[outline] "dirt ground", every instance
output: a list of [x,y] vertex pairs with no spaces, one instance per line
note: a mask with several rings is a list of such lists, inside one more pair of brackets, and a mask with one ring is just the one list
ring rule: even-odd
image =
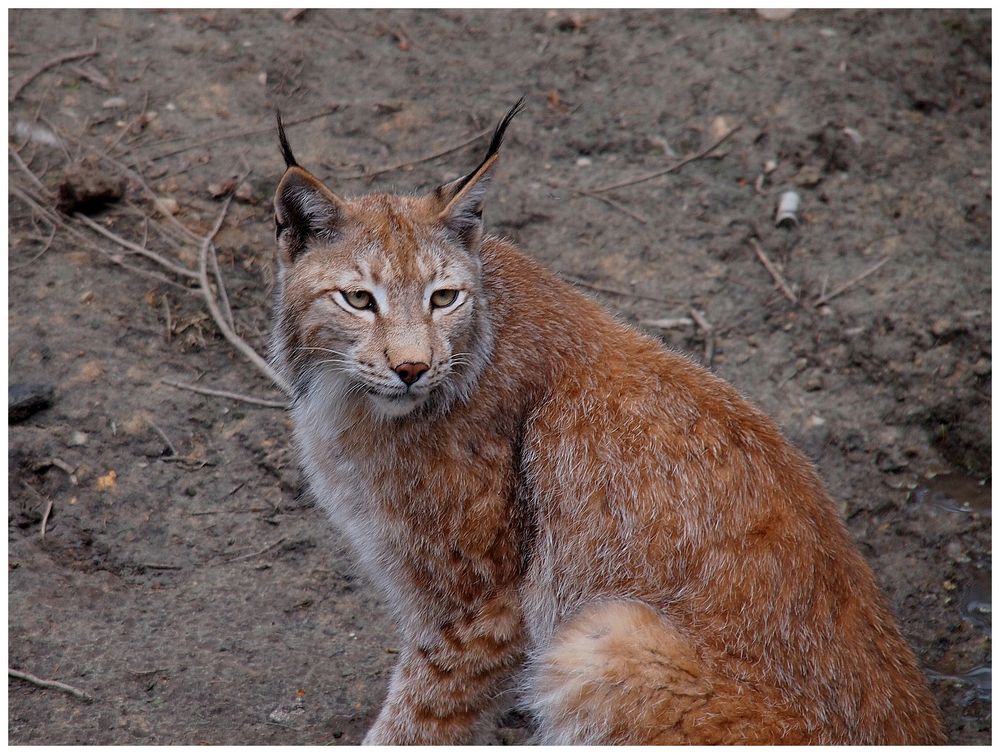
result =
[[[282,169],[272,118],[280,107],[298,159],[343,194],[433,186],[474,166],[484,141],[471,142],[523,94],[529,106],[511,127],[486,222],[629,321],[686,318],[672,327],[641,326],[704,361],[768,411],[817,465],[928,674],[953,743],[989,743],[991,736],[991,12],[800,12],[782,21],[741,12],[625,12],[309,11],[291,20],[278,11],[15,11],[9,14],[9,123],[8,382],[52,388],[8,426],[8,666],[78,687],[95,702],[10,678],[7,741],[17,744],[357,744],[380,705],[397,640],[377,595],[355,572],[343,544],[303,490],[284,411],[167,385],[163,379],[280,400],[268,381],[220,335],[189,273],[230,189],[238,188],[215,242],[238,335],[263,353],[269,326],[272,239],[270,195]],[[513,712],[500,721],[490,741],[516,744],[530,734],[530,722]],[[799,225],[774,227],[777,198],[791,188],[800,195]],[[650,175],[699,153],[739,126],[720,146],[676,171],[613,190],[592,190]],[[787,285],[783,293],[757,254],[754,242]],[[174,270],[134,250],[153,251]]]

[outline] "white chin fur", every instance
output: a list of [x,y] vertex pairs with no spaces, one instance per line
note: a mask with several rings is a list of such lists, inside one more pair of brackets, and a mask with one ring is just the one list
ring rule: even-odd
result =
[[373,407],[378,414],[385,418],[396,418],[404,416],[410,413],[422,404],[426,399],[428,395],[405,395],[397,399],[388,399],[380,397],[376,395],[368,395]]

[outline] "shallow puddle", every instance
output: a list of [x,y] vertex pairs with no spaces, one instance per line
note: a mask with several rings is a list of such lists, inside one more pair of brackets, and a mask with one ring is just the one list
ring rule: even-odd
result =
[[931,504],[942,509],[956,512],[975,513],[991,517],[992,512],[991,497],[991,483],[981,482],[974,478],[961,473],[946,473],[923,479],[913,490],[912,497],[918,504]]

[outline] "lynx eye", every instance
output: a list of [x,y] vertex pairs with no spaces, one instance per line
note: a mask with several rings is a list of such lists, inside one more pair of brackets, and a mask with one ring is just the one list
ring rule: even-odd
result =
[[352,307],[361,310],[375,310],[375,301],[372,294],[366,291],[360,290],[354,291],[341,291],[340,293],[344,300]]
[[432,307],[437,308],[444,308],[453,304],[458,297],[458,291],[453,289],[439,289],[432,293],[430,300]]

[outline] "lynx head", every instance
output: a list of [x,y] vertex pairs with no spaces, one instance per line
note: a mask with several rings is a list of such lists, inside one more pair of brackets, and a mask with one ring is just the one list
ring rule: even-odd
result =
[[277,247],[276,297],[272,338],[272,360],[294,387],[297,399],[319,390],[364,402],[380,417],[402,417],[422,406],[445,406],[469,393],[488,358],[493,342],[481,279],[480,245],[483,237],[483,200],[507,125],[523,106],[520,100],[497,126],[485,158],[471,173],[424,194],[411,196],[374,193],[353,199],[342,198],[297,164],[278,118],[279,137],[286,167],[274,198]]

